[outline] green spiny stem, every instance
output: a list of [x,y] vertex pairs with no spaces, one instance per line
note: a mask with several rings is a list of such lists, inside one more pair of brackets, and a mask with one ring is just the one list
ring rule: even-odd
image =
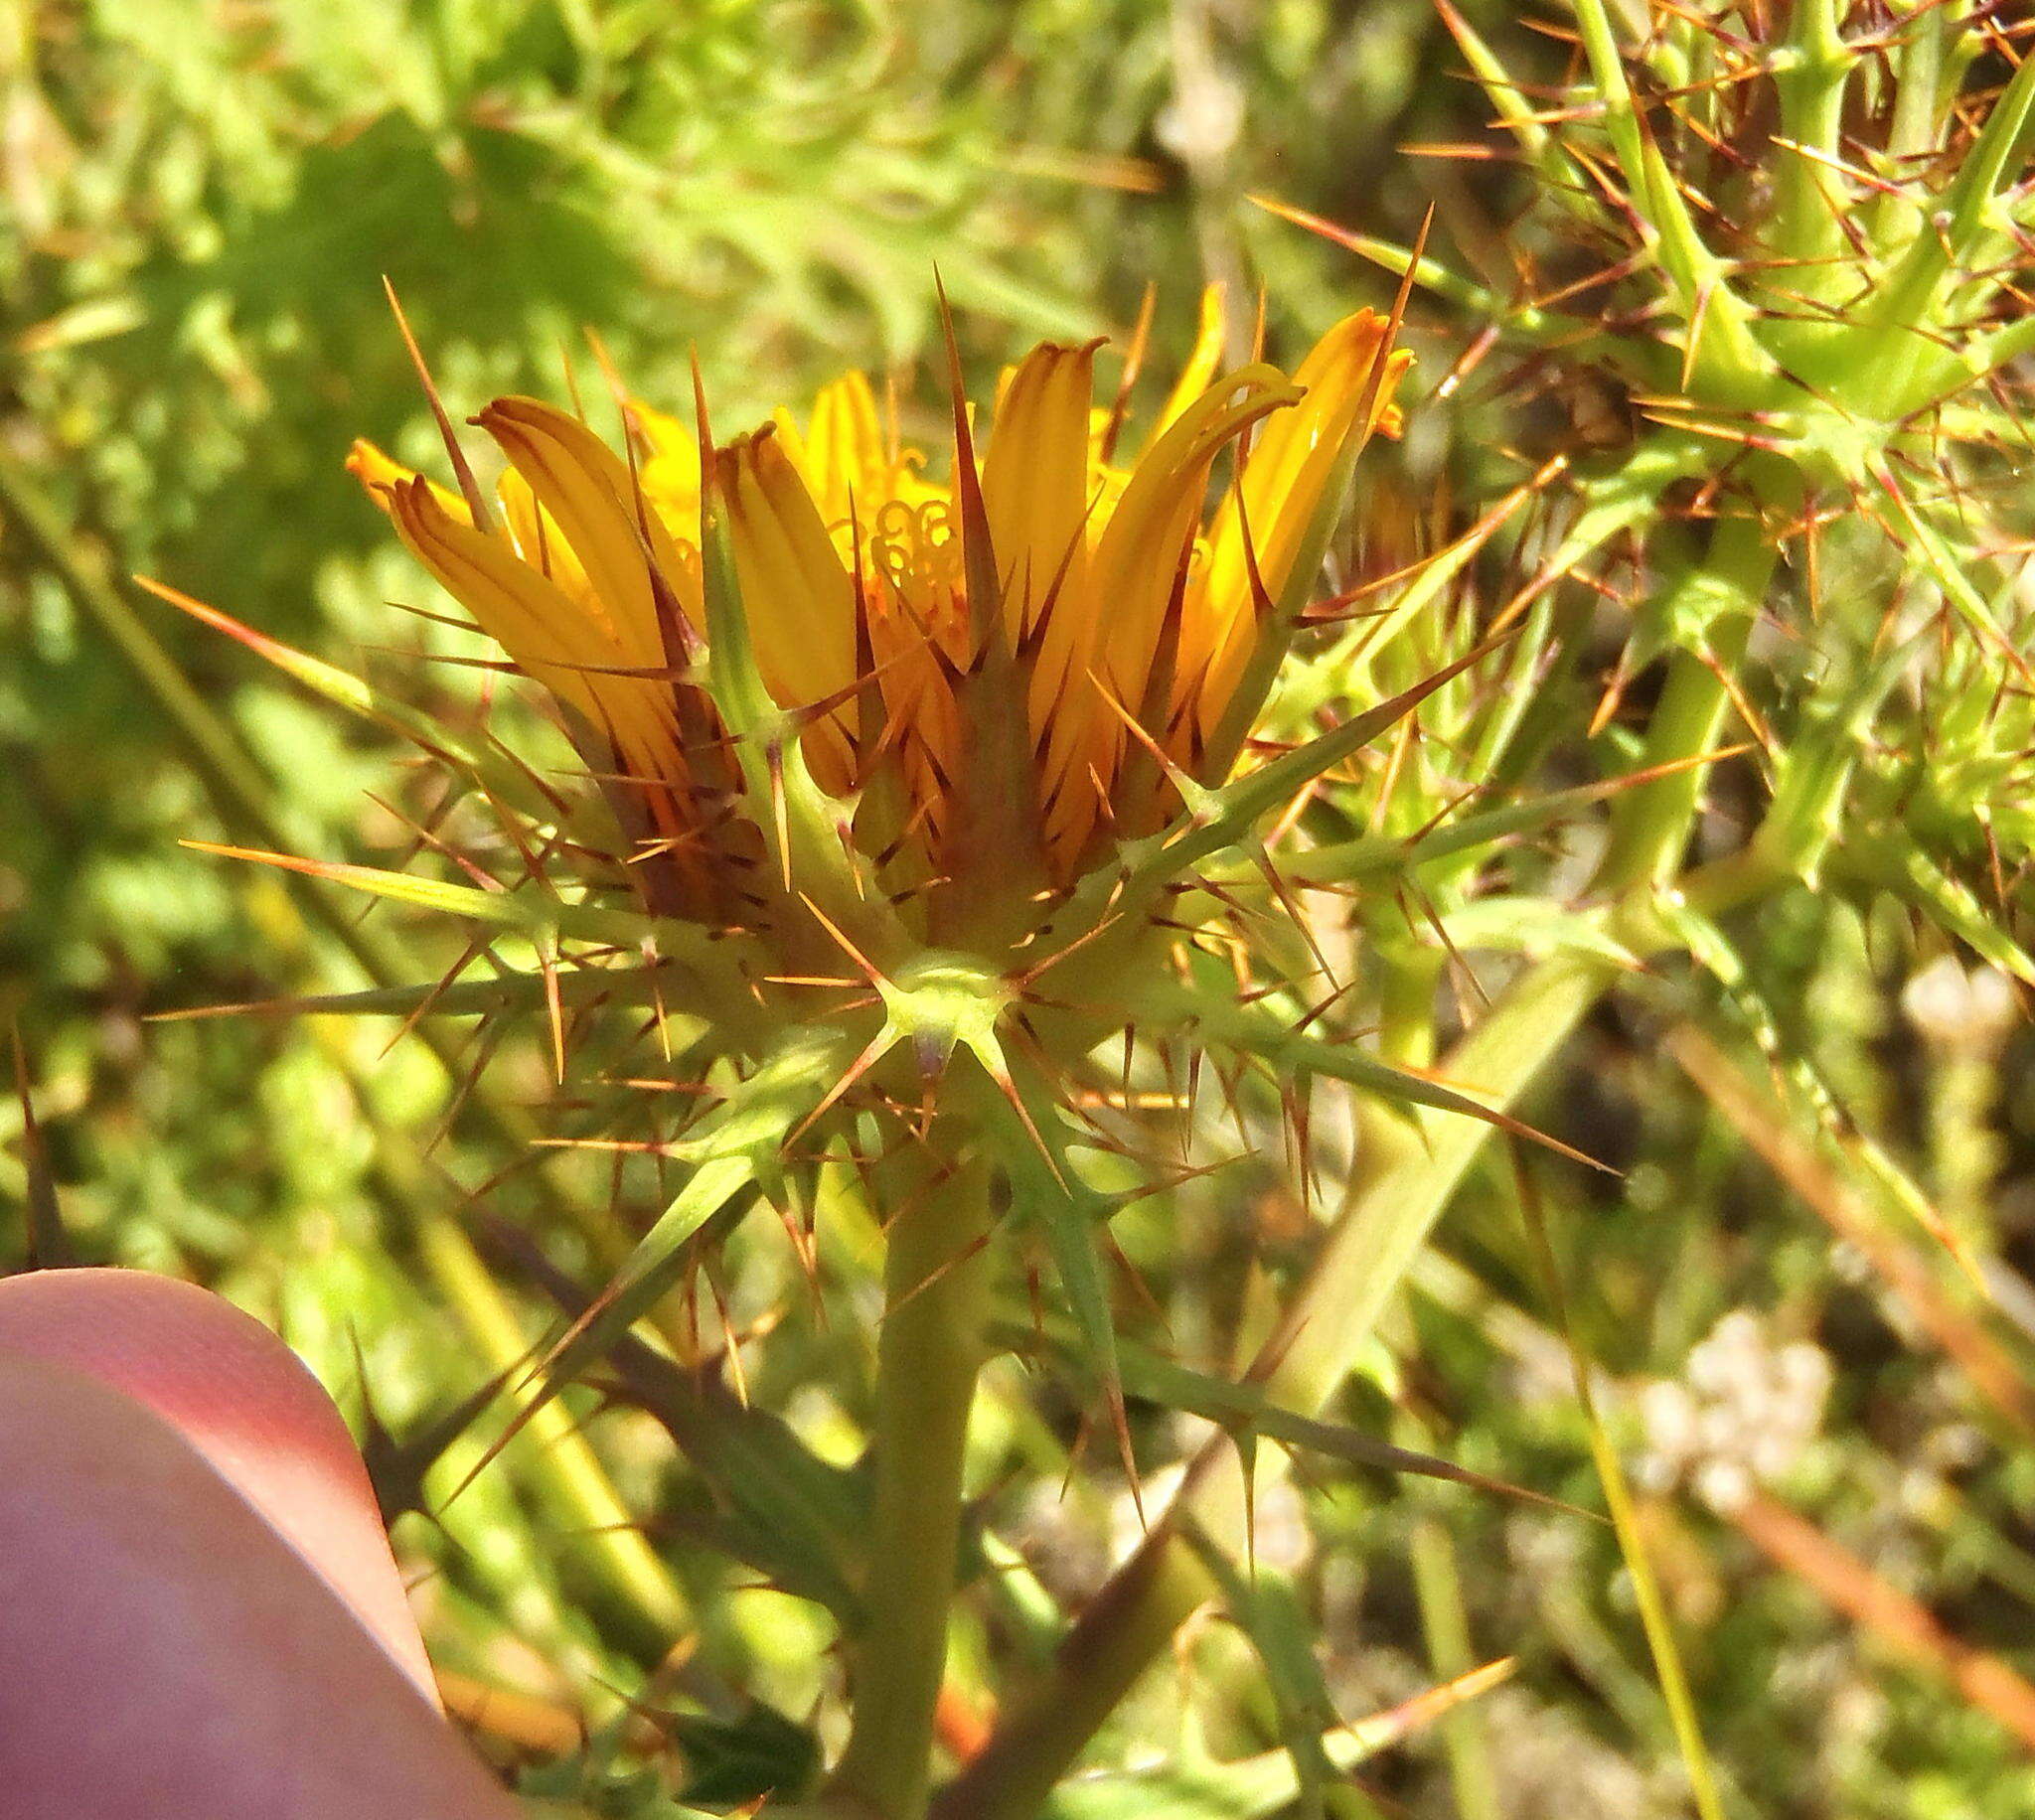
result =
[[833,1797],[882,1820],[915,1820],[925,1809],[931,1774],[935,1709],[944,1667],[961,1524],[965,1442],[985,1342],[991,1284],[989,1172],[982,1160],[970,1157],[906,1196],[886,1226],[885,1314],[879,1338],[873,1440],[875,1502],[863,1627],[853,1643],[851,1739],[832,1782]]
[[1381,956],[1379,1053],[1397,1066],[1420,1069],[1432,1066],[1435,1039],[1434,1010],[1435,993],[1446,966],[1447,956],[1434,946],[1410,940],[1395,943],[1391,953]]
[[1604,121],[1634,209],[1643,223],[1690,343],[1687,359],[1698,392],[1726,403],[1752,403],[1765,393],[1776,374],[1773,359],[1754,333],[1751,309],[1732,284],[1729,266],[1705,243],[1659,147],[1653,140],[1637,104],[1605,0],[1572,0],[1585,54],[1604,104]]
[[[1903,162],[1923,160],[1938,147],[1948,60],[1946,53],[1951,24],[1943,7],[1919,7],[1904,25],[1896,58],[1892,115],[1887,144],[1888,157]],[[1884,257],[1911,241],[1924,225],[1924,204],[1914,190],[1896,184],[1874,194],[1865,204],[1864,221],[1869,240]]]
[[1818,284],[1842,283],[1844,241],[1839,222],[1844,206],[1842,191],[1813,153],[1834,159],[1841,154],[1845,88],[1856,58],[1842,38],[1838,0],[1799,0],[1790,23],[1786,66],[1777,76],[1786,136],[1801,149],[1787,156],[1777,171],[1777,244],[1788,247]]
[[[1743,511],[1718,521],[1704,559],[1701,581],[1715,611],[1708,634],[1710,663],[1690,650],[1677,651],[1670,660],[1666,683],[1649,725],[1642,768],[1671,765],[1714,748],[1731,703],[1723,676],[1739,662],[1780,560],[1778,541],[1757,513]],[[1598,871],[1598,884],[1614,888],[1643,883],[1664,883],[1678,868],[1702,794],[1708,767],[1691,767],[1641,787],[1622,800],[1614,818],[1612,837]]]

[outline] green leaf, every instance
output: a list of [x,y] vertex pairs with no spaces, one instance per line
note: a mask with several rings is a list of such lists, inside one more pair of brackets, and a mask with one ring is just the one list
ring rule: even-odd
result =
[[[1216,1762],[1189,1752],[1156,1769],[1075,1777],[1056,1789],[1045,1811],[1052,1820],[1259,1820],[1292,1804],[1301,1790],[1292,1754],[1283,1749],[1229,1762]],[[1513,1664],[1506,1658],[1415,1697],[1396,1709],[1338,1727],[1320,1738],[1321,1752],[1336,1772],[1345,1774],[1374,1753],[1398,1744],[1466,1700],[1475,1698],[1510,1677]]]
[[1850,835],[1830,862],[1840,874],[1880,886],[1920,910],[1945,931],[1964,942],[1979,956],[2026,985],[2035,986],[2035,961],[1995,919],[1971,890],[1950,875],[1904,833],[1897,836]]
[[[2035,137],[2035,68],[2025,58],[2003,93],[1989,110],[1975,138],[1962,155],[1956,176],[1928,224],[1919,229],[1905,257],[1874,293],[1858,333],[1887,329],[1904,330],[1923,326],[1932,313],[1942,286],[1961,274],[1974,260],[1993,231],[1992,210],[2006,186],[2019,180]],[[1900,363],[1881,362],[1878,370],[1897,378]]]
[[[1257,1438],[1362,1468],[1411,1474],[1469,1487],[1488,1494],[1569,1510],[1558,1501],[1433,1455],[1419,1452],[1274,1403],[1261,1383],[1237,1382],[1194,1369],[1120,1335],[1116,1345],[1125,1387],[1133,1395],[1171,1409],[1195,1414],[1225,1430],[1240,1442]],[[1024,1353],[1037,1339],[1038,1327],[1000,1323],[994,1336],[1017,1353]],[[1048,1343],[1068,1344],[1064,1322],[1048,1312],[1041,1323]]]
[[1661,1693],[1688,1778],[1698,1820],[1724,1820],[1724,1811],[1667,1605],[1650,1560],[1619,1452],[1600,1419],[1593,1390],[1591,1365],[1574,1337],[1559,1270],[1539,1204],[1529,1196],[1523,1211],[1536,1262],[1570,1355],[1576,1394],[1588,1424],[1591,1449],[1622,1556],[1626,1563]]
[[1072,1160],[1075,1139],[1050,1095],[1023,1069],[1010,1084],[1016,1105],[988,1092],[982,1095],[986,1129],[994,1138],[996,1153],[1011,1182],[1014,1214],[1044,1240],[1072,1313],[1087,1368],[1102,1391],[1122,1441],[1125,1435],[1122,1384],[1115,1319],[1097,1239],[1114,1210],[1114,1203],[1084,1180]]
[[[867,1483],[860,1471],[838,1466],[816,1455],[782,1418],[736,1397],[720,1371],[685,1366],[629,1333],[612,1339],[608,1357],[624,1393],[663,1426],[700,1479],[704,1507],[661,1512],[662,1523],[755,1569],[780,1590],[825,1605],[848,1628],[856,1621],[869,1506]],[[528,1235],[504,1222],[494,1226],[492,1248],[533,1281],[569,1316],[582,1315],[597,1299],[552,1263]]]
[[683,1794],[686,1800],[735,1807],[777,1794],[796,1799],[816,1782],[821,1765],[820,1745],[812,1733],[759,1701],[734,1721],[690,1714],[677,1715],[672,1722],[674,1740],[684,1751],[689,1771]]
[[1874,718],[1883,700],[1913,660],[1918,644],[1934,635],[1925,631],[1885,652],[1848,689],[1818,688],[1805,701],[1800,725],[1777,756],[1772,803],[1753,840],[1754,852],[1783,872],[1814,885],[1826,853],[1843,833],[1849,791]]
[[1715,923],[1683,901],[1662,909],[1689,954],[1717,983],[1742,1026],[1758,1045],[1776,1074],[1777,1084],[1792,1088],[1811,1110],[1827,1139],[1842,1153],[1858,1162],[1908,1217],[1953,1253],[1976,1281],[1976,1272],[1918,1184],[1845,1107],[1838,1092],[1813,1057],[1786,1040],[1777,1013],[1754,980],[1748,964]]
[[[837,1030],[798,1031],[665,1150],[691,1172],[665,1211],[633,1249],[599,1298],[577,1318],[544,1363],[546,1398],[577,1376],[650,1307],[687,1266],[688,1244],[718,1212],[773,1186],[784,1174],[784,1148],[795,1127],[819,1107],[846,1060],[847,1039]],[[527,1421],[533,1403],[518,1419]]]
[[[1543,104],[1528,96],[1514,80],[1496,54],[1449,0],[1438,0],[1438,10],[1498,119],[1512,135],[1535,172],[1545,193],[1577,198],[1580,204],[1594,204],[1595,192],[1541,116]],[[1601,207],[1590,207],[1589,213],[1601,216]]]

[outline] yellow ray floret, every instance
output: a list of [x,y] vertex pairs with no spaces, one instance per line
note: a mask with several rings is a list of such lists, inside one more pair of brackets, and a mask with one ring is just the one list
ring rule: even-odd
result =
[[[1028,756],[1008,814],[1012,874],[1066,884],[1109,838],[1145,833],[1171,810],[1153,786],[1153,757],[1194,776],[1268,641],[1286,636],[1271,608],[1290,585],[1352,443],[1397,424],[1392,394],[1407,366],[1380,317],[1362,310],[1330,330],[1291,379],[1262,361],[1220,373],[1227,319],[1211,290],[1192,358],[1139,456],[1124,469],[1102,460],[1092,382],[1099,344],[1040,346],[1005,375],[984,447],[979,489],[932,480],[861,374],[827,386],[803,427],[787,415],[712,452],[712,487],[724,514],[758,674],[780,706],[800,712],[804,756],[821,788],[847,800],[876,788],[896,803],[878,860],[915,848],[914,879],[935,876],[978,805],[962,788],[1001,716]],[[667,789],[656,821],[669,839],[691,797],[687,729],[698,724],[702,655],[701,448],[689,425],[632,402],[628,461],[570,415],[527,397],[498,399],[474,419],[502,449],[501,529],[478,530],[460,500],[361,443],[349,464],[390,513],[406,543],[514,661],[602,738],[623,770]],[[1238,476],[1206,517],[1210,481],[1225,453],[1242,447]],[[996,597],[970,603],[970,576]]]

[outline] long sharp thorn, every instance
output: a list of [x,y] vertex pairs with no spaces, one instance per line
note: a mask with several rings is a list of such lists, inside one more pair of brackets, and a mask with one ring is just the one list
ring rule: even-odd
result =
[[1331,987],[1340,990],[1336,975],[1319,941],[1311,919],[1306,914],[1285,879],[1279,874],[1265,845],[1254,841],[1248,849],[1250,859],[1300,934],[1311,955]]
[[955,447],[955,488],[960,511],[964,568],[967,578],[970,630],[969,668],[974,666],[1002,630],[1002,606],[999,574],[968,414],[966,392],[951,305],[936,271],[936,279],[951,393]]
[[492,532],[494,527],[487,503],[455,433],[454,427],[408,323],[391,280],[384,274],[385,291],[400,335],[423,389],[476,530]]
[[801,893],[801,900],[809,911],[848,956],[870,985],[880,987],[888,983],[878,968],[861,953],[844,931],[832,921],[811,897]]
[[844,1071],[842,1076],[800,1124],[792,1130],[785,1140],[787,1147],[794,1145],[879,1062],[895,1043],[895,1033],[885,1025]]
[[539,945],[538,958],[543,980],[547,1016],[550,1037],[555,1080],[562,1085],[566,1075],[566,1043],[555,947],[548,941]]

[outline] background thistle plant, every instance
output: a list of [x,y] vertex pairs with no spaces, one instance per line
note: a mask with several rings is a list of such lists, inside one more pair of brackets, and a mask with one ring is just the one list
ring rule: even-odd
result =
[[[542,1697],[490,1745],[540,1795],[621,1813],[813,1794],[838,1753],[886,1810],[914,1805],[926,1705],[924,1604],[885,1746],[849,1743],[834,1639],[865,1635],[870,1534],[899,1536],[867,1439],[937,1426],[878,1395],[877,1335],[936,1396],[975,1361],[879,1312],[885,1252],[896,1300],[993,1230],[998,1268],[940,1275],[988,1336],[955,1545],[959,1591],[935,1721],[942,1813],[1115,1812],[1436,1811],[1679,1811],[1684,1776],[1705,1811],[2019,1812],[2027,1414],[2018,998],[2026,844],[2021,345],[2029,92],[2016,21],[1959,5],[1658,9],[1575,5],[1528,34],[1499,9],[1285,8],[1248,26],[1195,4],[788,38],[795,9],[675,28],[511,8],[467,44],[418,32],[400,95],[309,60],[288,8],[268,41],[206,38],[178,65],[116,21],[21,41],[18,383],[0,476],[23,800],[4,836],[36,910],[7,933],[74,1244],[214,1279],[264,1309],[370,1417],[371,1458],[428,1584],[449,1687]],[[986,979],[812,937],[842,1017],[731,1045],[747,1010],[663,989],[740,938],[643,915],[611,809],[560,774],[587,767],[486,670],[466,635],[420,620],[401,659],[338,664],[416,589],[330,468],[356,426],[419,463],[437,459],[372,280],[391,268],[451,398],[559,389],[549,341],[590,321],[645,396],[678,400],[693,338],[723,434],[852,359],[929,352],[935,238],[972,397],[1035,338],[1128,327],[1152,271],[1266,276],[1267,347],[1290,353],[1406,275],[1420,374],[1404,445],[1373,446],[1238,770],[1264,800],[1220,796],[1152,974],[1089,943],[1035,986],[1075,1004],[1140,986],[1139,1041],[1051,1071],[998,1035],[1017,1102],[964,1065],[933,1113],[982,1133],[1009,1181],[915,1143],[927,1107],[909,1039],[801,1130],[887,1007],[935,1050],[984,1024]],[[1825,1420],[1790,1460],[1720,1458],[1707,1503],[1646,1477],[1643,1414],[1735,1310],[1832,1372]],[[158,572],[258,624],[239,636],[357,716],[357,745],[212,640],[190,645],[104,577]],[[139,67],[161,183],[72,142]],[[390,862],[273,874],[167,856],[171,831],[242,848]],[[1390,1469],[1434,1456],[1618,1518],[1614,1526]],[[1619,1175],[1492,1142],[1489,1123],[1394,1100],[1505,1108]],[[247,999],[319,1013],[131,1032],[130,1010]],[[1924,986],[1950,969],[2013,1017],[1950,1037]],[[1148,372],[1192,361],[1191,287],[1161,291]],[[192,99],[248,60],[249,129],[228,142]],[[153,691],[147,716],[112,702],[106,639]],[[1398,159],[1395,141],[1469,140],[1478,164]],[[202,1211],[211,1158],[266,1161]],[[425,196],[415,211],[335,210],[332,195]],[[909,439],[946,443],[945,412],[904,406]],[[387,734],[424,739],[433,763],[398,770]],[[363,923],[330,881],[391,894]],[[881,71],[870,112],[831,99]],[[158,763],[169,723],[197,768]]]

